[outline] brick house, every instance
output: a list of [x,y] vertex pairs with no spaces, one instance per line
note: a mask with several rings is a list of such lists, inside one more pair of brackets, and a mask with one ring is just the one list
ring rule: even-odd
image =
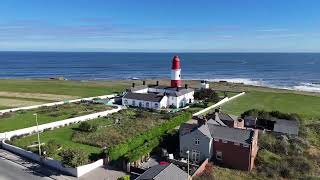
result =
[[206,159],[210,159],[215,162],[223,165],[223,166],[241,170],[246,170],[250,171],[254,166],[254,160],[255,160],[258,148],[257,142],[258,138],[258,132],[254,130],[243,129],[237,128],[232,128],[227,126],[223,126],[212,123],[208,122],[202,125],[193,124],[193,125],[185,125],[180,126],[180,137],[179,135],[180,143],[180,156],[184,158],[188,158],[187,150],[189,152],[189,156],[191,161],[196,163],[200,163]]

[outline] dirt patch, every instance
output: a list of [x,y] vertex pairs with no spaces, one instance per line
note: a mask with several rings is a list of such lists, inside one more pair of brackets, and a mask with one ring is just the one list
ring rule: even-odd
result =
[[14,92],[0,91],[0,96],[4,97],[8,97],[25,98],[29,98],[40,99],[47,100],[58,101],[62,101],[67,99],[70,100],[80,98],[76,96],[62,95],[49,94],[31,93],[26,93]]
[[21,107],[35,105],[44,104],[44,102],[40,102],[30,101],[23,100],[4,98],[0,98],[0,106],[13,107]]

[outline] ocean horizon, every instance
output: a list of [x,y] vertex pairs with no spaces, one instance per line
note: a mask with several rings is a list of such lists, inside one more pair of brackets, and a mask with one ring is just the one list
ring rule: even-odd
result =
[[136,79],[169,79],[172,57],[177,54],[180,58],[182,67],[182,78],[188,80],[196,80],[225,81],[250,85],[314,92],[320,92],[320,53],[223,53],[225,52],[217,53],[172,53],[166,52],[162,53],[144,52],[38,52],[16,51],[0,52],[0,79],[48,79],[54,77],[63,77],[70,80],[113,80]]

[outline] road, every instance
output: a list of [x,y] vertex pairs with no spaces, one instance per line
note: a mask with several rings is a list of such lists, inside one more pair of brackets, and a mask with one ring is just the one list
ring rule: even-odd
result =
[[51,178],[45,177],[41,175],[36,173],[33,171],[29,169],[19,165],[0,157],[0,179],[3,180],[52,180]]

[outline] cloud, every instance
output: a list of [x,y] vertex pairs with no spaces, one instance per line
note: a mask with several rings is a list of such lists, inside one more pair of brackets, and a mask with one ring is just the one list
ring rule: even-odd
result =
[[268,28],[264,29],[259,29],[255,31],[262,32],[281,32],[290,31],[288,29],[282,28]]
[[100,38],[102,39],[123,40],[157,40],[172,39],[186,37],[189,35],[216,32],[223,32],[238,29],[238,26],[209,26],[187,27],[182,27],[168,26],[164,27],[150,26],[138,26],[134,24],[119,24],[113,23],[105,20],[109,18],[84,18],[71,25],[61,24],[54,24],[40,20],[28,20],[26,19],[13,21],[11,22],[0,24],[0,39],[20,39],[29,40],[33,39],[40,40],[41,38],[46,39],[83,39],[96,40]]

